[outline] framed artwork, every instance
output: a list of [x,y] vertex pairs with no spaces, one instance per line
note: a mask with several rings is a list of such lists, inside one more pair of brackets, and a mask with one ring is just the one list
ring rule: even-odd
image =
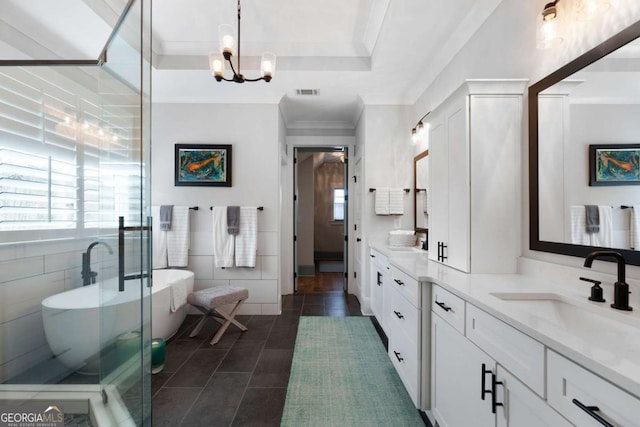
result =
[[231,175],[232,167],[232,148],[230,145],[196,144],[175,144],[175,186],[209,186],[232,187]]
[[596,186],[640,185],[640,144],[611,144],[593,145],[589,145],[589,186]]

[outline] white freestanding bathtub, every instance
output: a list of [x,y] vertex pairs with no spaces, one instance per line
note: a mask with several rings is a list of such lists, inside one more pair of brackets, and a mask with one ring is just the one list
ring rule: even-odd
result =
[[[42,301],[42,312],[45,335],[53,354],[67,367],[88,372],[98,372],[100,351],[118,341],[139,335],[141,329],[140,320],[140,280],[125,281],[125,292],[118,292],[118,279],[114,278],[103,282],[71,290],[50,296]],[[174,312],[170,310],[171,285],[180,282],[184,283],[188,293],[193,291],[194,275],[190,270],[154,270],[151,300],[151,320],[152,338],[169,338],[176,333],[186,315],[186,305]]]

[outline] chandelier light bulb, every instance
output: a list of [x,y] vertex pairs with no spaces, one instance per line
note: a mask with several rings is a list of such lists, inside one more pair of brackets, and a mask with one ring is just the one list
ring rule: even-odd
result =
[[218,32],[219,34],[219,49],[222,54],[227,58],[235,54],[235,44],[234,31],[232,27],[228,24],[224,24],[219,26]]
[[210,69],[212,74],[216,79],[220,78],[221,79],[225,71],[225,65],[223,56],[218,52],[211,52],[209,55]]

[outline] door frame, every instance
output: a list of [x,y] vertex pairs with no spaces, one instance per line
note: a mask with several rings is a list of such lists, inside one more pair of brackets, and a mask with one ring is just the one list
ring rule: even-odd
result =
[[297,193],[298,169],[297,159],[300,153],[344,152],[343,180],[343,187],[345,191],[345,209],[342,234],[344,238],[343,243],[343,268],[344,272],[343,291],[347,293],[349,280],[349,195],[349,184],[348,180],[349,170],[349,148],[345,146],[318,147],[312,146],[307,146],[299,147],[297,146],[293,148],[293,198],[293,234],[294,293],[298,291],[298,280],[300,276],[298,261],[298,241],[297,237],[299,233],[298,227],[299,207],[299,198]]
[[[355,136],[293,136],[286,136],[281,148],[280,177],[281,186],[280,211],[281,218],[280,235],[280,252],[282,256],[279,272],[280,284],[280,295],[294,294],[294,262],[292,250],[293,246],[293,218],[294,211],[293,207],[294,187],[292,182],[293,176],[293,158],[294,148],[307,147],[325,148],[330,147],[346,147],[352,158],[355,154],[354,149],[356,140]],[[349,278],[353,277],[353,257],[349,257],[348,265]],[[348,176],[353,175],[353,160],[347,163]],[[353,203],[349,203],[347,217],[353,219]],[[348,243],[349,247],[349,253],[353,254],[354,239],[350,239]],[[350,179],[347,184],[347,193],[352,194],[352,183]],[[347,292],[355,291],[352,286],[348,286]]]

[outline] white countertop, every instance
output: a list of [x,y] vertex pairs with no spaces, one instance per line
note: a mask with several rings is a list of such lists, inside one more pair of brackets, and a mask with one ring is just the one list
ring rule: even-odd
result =
[[[522,275],[468,274],[429,260],[425,251],[397,251],[383,245],[372,245],[372,247],[387,256],[391,264],[421,282],[434,283],[439,285],[540,342],[549,348],[563,355],[640,398],[640,306],[629,313],[610,308],[611,301],[600,303],[588,301],[589,286],[583,285],[571,286]],[[527,301],[506,301],[497,297],[492,293],[545,293],[568,302],[577,313],[584,308],[587,318],[577,318],[581,314],[552,319],[548,318],[548,314],[538,311],[536,303]]]

